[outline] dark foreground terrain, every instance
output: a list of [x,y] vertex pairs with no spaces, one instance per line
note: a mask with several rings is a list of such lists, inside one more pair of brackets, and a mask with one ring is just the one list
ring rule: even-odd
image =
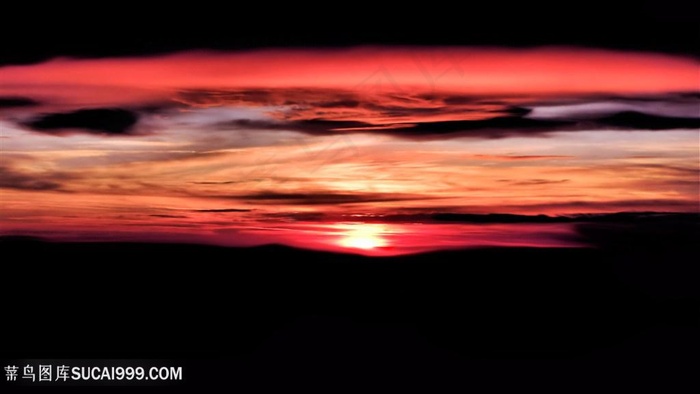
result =
[[551,388],[556,392],[626,390],[641,386],[657,392],[679,392],[686,377],[697,376],[699,350],[697,266],[694,238],[658,244],[651,242],[619,242],[590,249],[486,249],[443,252],[391,258],[374,258],[298,250],[280,246],[237,249],[206,246],[166,244],[49,243],[31,239],[2,238],[2,339],[0,350],[3,359],[134,358],[166,359],[184,367],[185,381],[176,386],[208,393],[215,386],[226,392],[406,392],[482,392],[483,388],[497,391]]

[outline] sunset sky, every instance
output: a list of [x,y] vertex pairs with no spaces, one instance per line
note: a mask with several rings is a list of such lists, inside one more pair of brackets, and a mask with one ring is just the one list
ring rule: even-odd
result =
[[[700,63],[692,56],[563,46],[529,48],[469,47],[362,46],[347,48],[190,51],[148,56],[87,59],[59,57],[32,64],[0,66],[0,234],[37,236],[55,240],[188,242],[238,246],[278,243],[307,248],[383,255],[472,246],[582,246],[568,221],[533,219],[533,214],[554,217],[623,212],[699,212]],[[476,216],[496,213],[522,215],[508,219]]]

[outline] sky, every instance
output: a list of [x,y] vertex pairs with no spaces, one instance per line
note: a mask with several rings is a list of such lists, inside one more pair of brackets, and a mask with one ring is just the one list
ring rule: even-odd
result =
[[539,219],[622,212],[697,212],[700,109],[699,62],[691,55],[559,46],[524,48],[448,46],[374,46],[339,48],[264,48],[248,50],[191,50],[146,56],[85,58],[59,57],[32,63],[0,66],[0,171],[0,234],[37,236],[55,240],[187,242],[239,246],[279,243],[306,248],[374,254],[399,254],[438,249],[479,246],[581,247],[572,222]]
[[181,6],[143,7],[140,3],[127,0],[94,4],[66,0],[38,6],[31,2],[10,2],[4,5],[3,12],[7,20],[0,25],[0,38],[4,39],[0,52],[0,64],[29,64],[61,56],[87,57],[140,56],[191,50],[244,50],[264,48],[330,48],[369,45],[467,46],[490,46],[526,48],[548,45],[655,52],[699,56],[698,28],[700,5],[694,0],[654,0],[620,1],[598,0],[558,4],[547,0],[512,1],[474,1],[458,5],[445,1],[433,1],[413,5],[377,6],[376,2],[357,1],[322,7],[301,2],[278,3],[273,6],[266,2],[238,2],[231,7],[207,0]]

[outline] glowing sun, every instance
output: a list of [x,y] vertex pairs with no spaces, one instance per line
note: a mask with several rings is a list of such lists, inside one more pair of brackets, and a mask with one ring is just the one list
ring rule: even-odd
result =
[[387,246],[387,241],[383,236],[386,232],[384,226],[379,224],[358,224],[354,225],[348,225],[344,234],[339,243],[342,247],[367,250],[371,250],[377,248]]

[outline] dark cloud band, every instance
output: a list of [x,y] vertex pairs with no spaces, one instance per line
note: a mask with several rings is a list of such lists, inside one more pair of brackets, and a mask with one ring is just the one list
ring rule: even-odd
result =
[[62,135],[77,131],[94,134],[107,135],[130,135],[139,119],[139,114],[128,110],[115,108],[103,108],[101,109],[85,109],[64,113],[57,113],[39,116],[25,123],[26,126],[34,130],[51,134]]

